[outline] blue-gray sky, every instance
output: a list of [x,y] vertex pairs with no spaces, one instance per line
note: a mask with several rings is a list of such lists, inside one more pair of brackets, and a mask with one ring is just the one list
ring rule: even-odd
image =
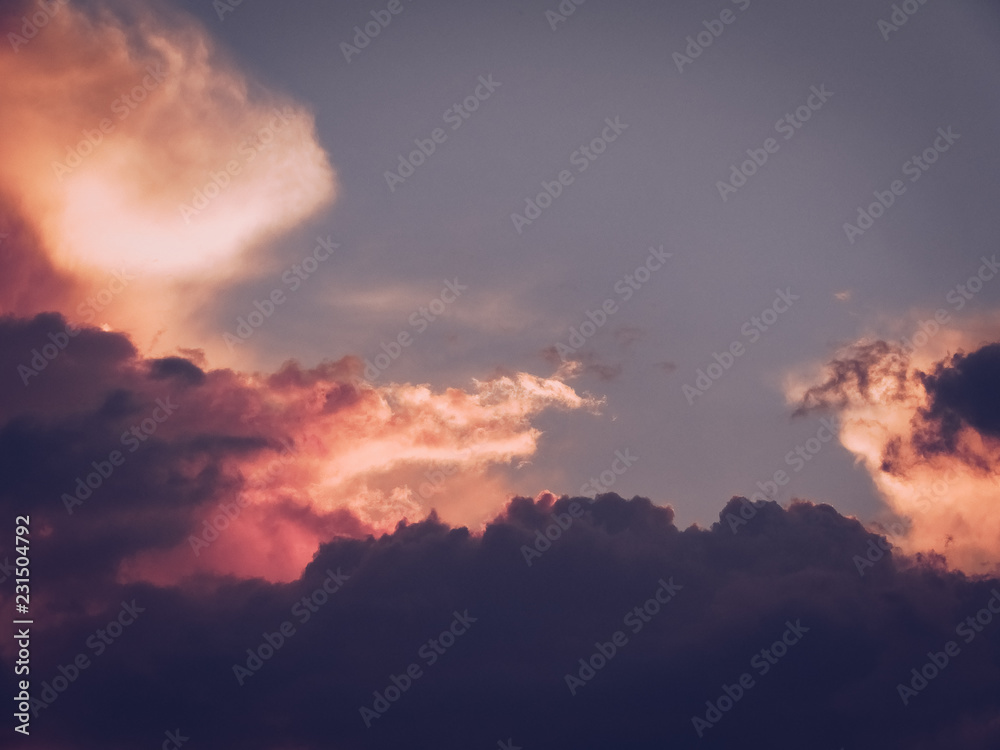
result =
[[[458,388],[503,368],[550,376],[555,365],[543,355],[614,293],[614,284],[636,269],[653,245],[674,255],[581,350],[589,363],[611,367],[601,378],[593,367],[571,384],[608,400],[602,416],[548,414],[540,423],[546,434],[531,466],[510,471],[519,492],[572,492],[609,465],[615,450],[629,447],[641,458],[614,489],[674,504],[682,521],[711,521],[721,498],[744,492],[786,465],[785,455],[820,429],[816,418],[791,419],[781,384],[788,371],[831,357],[837,347],[919,311],[940,308],[949,289],[972,274],[995,245],[996,99],[996,12],[987,3],[925,4],[896,31],[878,24],[892,15],[891,4],[589,2],[551,27],[558,3],[404,2],[390,24],[348,62],[341,47],[382,7],[361,3],[244,3],[220,18],[210,3],[185,3],[255,77],[314,108],[319,136],[339,176],[340,194],[332,209],[260,250],[291,262],[318,232],[341,242],[341,254],[297,295],[293,309],[258,333],[253,342],[257,364],[271,369],[290,356],[309,364],[350,354],[371,358],[409,324],[408,316],[439,293],[444,279],[458,279],[470,288],[381,377]],[[836,443],[817,456],[786,490],[869,518],[879,507],[869,478]],[[740,329],[787,288],[799,298],[706,395],[689,404],[681,389],[733,341],[750,342]],[[235,317],[273,286],[273,274],[234,286],[200,311],[208,335],[235,328]],[[865,235],[851,244],[842,226],[899,178],[907,190]],[[519,234],[510,218],[565,168],[577,176],[552,205]],[[722,197],[716,184],[772,137],[779,147],[739,191]],[[447,140],[392,191],[384,175],[440,126]],[[902,170],[949,126],[961,138],[916,182]],[[570,158],[616,118],[629,127],[581,174]],[[448,108],[474,93],[482,74],[501,84],[455,131],[445,119]],[[731,23],[689,64],[673,57],[727,9]],[[776,123],[809,101],[821,105],[794,129]],[[1000,288],[988,287],[969,305],[989,309]],[[810,99],[812,87],[824,87],[832,96]]]

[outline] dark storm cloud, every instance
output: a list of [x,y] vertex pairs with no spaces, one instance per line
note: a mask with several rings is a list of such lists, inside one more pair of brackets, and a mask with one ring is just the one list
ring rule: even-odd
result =
[[181,378],[191,384],[197,385],[203,383],[205,379],[205,374],[201,369],[188,360],[180,357],[167,357],[152,361],[150,375],[155,379],[166,379],[174,377]]
[[73,328],[59,313],[42,313],[29,320],[10,317],[0,318],[0,343],[3,365],[0,374],[0,417],[7,420],[17,416],[30,414],[38,417],[71,411],[81,406],[85,408],[103,398],[107,388],[106,373],[114,371],[136,355],[135,349],[127,337],[90,328]]
[[[286,585],[216,580],[163,590],[143,585],[107,588],[100,609],[87,615],[63,609],[36,645],[37,690],[80,652],[93,661],[32,726],[50,747],[134,748],[154,742],[167,729],[179,728],[195,748],[494,748],[509,737],[521,748],[848,747],[988,748],[1000,741],[995,712],[1000,692],[1000,623],[986,624],[967,645],[955,627],[987,606],[998,581],[972,581],[934,566],[874,553],[880,540],[827,506],[796,502],[787,511],[769,503],[735,536],[724,522],[707,529],[676,529],[670,509],[606,494],[593,503],[586,499],[518,499],[478,537],[430,518],[377,539],[336,541],[323,546],[300,580]],[[897,688],[951,640],[961,649],[946,668],[904,706]],[[754,685],[699,739],[692,724],[747,672]],[[626,635],[615,655],[572,695],[566,680],[618,631]],[[99,654],[87,639],[133,601],[146,610]],[[415,675],[397,700],[380,705],[374,692],[383,694],[409,670]],[[374,707],[382,714],[366,728],[360,709]],[[674,590],[664,605],[649,604],[666,586]],[[734,498],[721,514],[739,513],[743,503]],[[856,555],[877,561],[859,571]],[[789,648],[769,651],[784,636]],[[257,662],[247,649],[270,656]]]
[[[143,362],[126,336],[85,328],[68,335],[66,320],[56,313],[44,313],[30,320],[0,319],[0,357],[4,386],[0,391],[0,504],[11,513],[32,515],[37,529],[47,525],[49,534],[35,540],[35,571],[49,582],[40,598],[57,597],[70,607],[80,606],[112,580],[121,559],[134,552],[183,540],[193,509],[216,493],[225,483],[217,468],[221,457],[264,449],[266,440],[208,427],[186,431],[170,424],[185,407],[198,414],[197,402],[210,398],[208,389],[189,388],[205,379],[195,364],[175,358]],[[30,367],[37,372],[24,383],[17,368]],[[205,468],[198,473],[184,469],[192,462],[202,462]],[[216,375],[216,386],[225,377],[224,373]]]
[[[114,581],[122,563],[137,552],[182,546],[197,525],[196,514],[233,498],[246,484],[243,474],[226,470],[227,462],[259,456],[278,456],[289,444],[279,425],[263,417],[259,426],[247,421],[247,405],[258,404],[262,395],[231,370],[204,371],[191,361],[177,356],[145,361],[126,336],[91,328],[69,329],[62,315],[47,312],[32,319],[0,318],[0,359],[4,386],[0,393],[0,506],[13,514],[31,514],[35,528],[47,531],[34,540],[35,572],[48,582],[38,599],[59,601],[68,608],[85,607]],[[279,500],[266,512],[336,534],[329,526],[336,516],[296,510]],[[339,369],[327,364],[307,376],[291,365],[272,377],[269,393],[279,393],[288,379],[319,379]],[[327,411],[334,411],[345,398],[335,381],[327,394]],[[18,369],[26,367],[34,372],[25,383]],[[350,528],[352,519],[340,518]]]
[[963,426],[970,426],[981,434],[995,438],[1000,437],[1000,344],[993,343],[969,354],[956,354],[949,361],[939,363],[931,374],[921,374],[921,380],[931,399],[930,407],[924,411],[925,418],[937,424],[937,438],[928,448],[935,450],[954,450],[957,434]]

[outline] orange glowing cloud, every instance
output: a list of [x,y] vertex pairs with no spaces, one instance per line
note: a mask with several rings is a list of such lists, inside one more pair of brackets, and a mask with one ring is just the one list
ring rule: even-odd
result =
[[[0,45],[0,128],[7,135],[0,143],[0,191],[40,253],[64,281],[61,297],[49,297],[47,309],[62,308],[72,318],[134,332],[143,347],[180,306],[169,281],[197,277],[202,284],[237,272],[237,258],[251,245],[297,224],[336,198],[336,177],[315,134],[313,116],[305,108],[248,80],[214,45],[208,33],[192,17],[161,4],[104,2],[89,10],[59,3],[46,26],[24,43]],[[77,309],[112,281],[113,272],[134,277],[126,302],[105,305],[88,320]],[[38,311],[19,290],[4,290],[3,308],[26,314]],[[34,263],[35,280],[47,267]],[[24,270],[21,287],[33,280]]]
[[[202,571],[285,580],[295,579],[322,543],[338,536],[357,536],[391,531],[401,520],[420,521],[433,510],[449,523],[479,525],[495,515],[513,494],[490,469],[533,456],[541,434],[530,420],[546,408],[596,410],[600,402],[578,394],[562,382],[520,373],[485,382],[475,381],[471,392],[452,388],[438,393],[423,385],[395,384],[374,387],[354,379],[362,367],[355,359],[347,359],[306,371],[291,363],[271,377],[238,375],[217,370],[178,428],[212,433],[239,424],[241,434],[270,447],[227,459],[219,469],[228,479],[226,492],[201,506],[191,535],[175,549],[139,555],[122,567],[122,580],[146,579],[163,584]],[[205,468],[198,462],[188,468],[195,475]]]
[[[839,413],[841,442],[866,469],[892,514],[904,521],[902,527],[892,525],[891,541],[906,553],[933,553],[943,556],[950,566],[973,574],[994,573],[1000,568],[1000,517],[995,510],[1000,497],[1000,443],[994,435],[984,434],[966,423],[952,424],[946,441],[939,437],[943,427],[935,420],[934,396],[929,390],[935,372],[948,372],[962,356],[1000,338],[1000,315],[952,321],[949,326],[915,326],[895,344],[870,337],[842,350],[834,360],[808,375],[794,377],[787,382],[786,396],[803,411],[821,408]],[[924,329],[925,335],[912,336]]]

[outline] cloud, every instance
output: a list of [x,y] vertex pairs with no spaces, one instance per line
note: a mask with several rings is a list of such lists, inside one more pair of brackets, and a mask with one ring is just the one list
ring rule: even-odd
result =
[[560,352],[557,345],[548,346],[541,351],[542,358],[557,369],[558,377],[565,379],[571,379],[585,375],[592,375],[604,382],[616,380],[622,373],[625,360],[631,355],[634,345],[643,339],[645,332],[639,327],[622,325],[611,330],[615,346],[621,359],[615,362],[607,361],[607,357],[591,348]]
[[[124,579],[164,582],[207,570],[279,580],[295,579],[321,543],[340,535],[354,536],[393,529],[400,520],[425,518],[434,508],[450,522],[477,525],[493,515],[511,494],[492,469],[533,456],[542,434],[531,422],[545,409],[595,410],[600,404],[559,381],[515,372],[438,393],[423,385],[390,384],[374,387],[361,381],[362,362],[352,357],[306,369],[291,361],[271,375],[210,368],[187,357],[143,358],[126,335],[86,327],[70,337],[63,317],[48,312],[29,320],[0,317],[0,355],[13,366],[4,370],[0,401],[0,446],[17,460],[4,468],[0,481],[9,497],[30,497],[24,509],[48,517],[66,549],[83,554],[85,540],[103,539],[103,553],[92,558],[89,567],[114,567]],[[115,451],[124,459],[112,469]]]
[[[1000,372],[1000,344],[979,345],[979,335],[968,335],[959,324],[948,340],[970,350],[942,356],[933,348],[924,349],[878,340],[865,340],[846,348],[826,366],[816,385],[790,387],[789,396],[798,406],[798,413],[816,410],[834,411],[840,419],[840,440],[867,470],[891,512],[906,519],[909,527],[893,541],[911,553],[923,552],[941,555],[953,566],[972,573],[995,571],[1000,563],[1000,551],[996,543],[1000,529],[994,506],[1000,493],[1000,473],[996,470],[1000,449],[1000,425],[996,386]],[[956,335],[961,333],[967,339],[964,347]]]
[[[123,270],[140,279],[131,285],[128,302],[100,308],[101,321],[149,342],[168,319],[178,326],[191,301],[176,299],[173,281],[195,277],[203,286],[245,271],[237,259],[255,244],[298,224],[336,198],[336,176],[315,133],[313,115],[304,107],[261,86],[239,71],[192,16],[162,3],[105,1],[84,5],[55,3],[51,19],[33,38],[0,46],[0,129],[9,136],[0,143],[0,218],[17,233],[2,249],[13,273],[0,284],[0,306],[27,316],[48,309],[63,309],[83,323],[77,307]],[[36,7],[26,2],[4,14],[4,27],[19,28],[22,14]]]
[[[770,502],[736,535],[723,522],[708,529],[675,527],[672,510],[608,494],[596,499],[517,498],[478,535],[431,518],[377,538],[333,540],[323,546],[299,579],[283,583],[214,579],[168,587],[95,581],[99,596],[80,607],[81,589],[48,601],[32,664],[38,691],[80,652],[94,661],[34,722],[32,739],[53,748],[132,748],[174,726],[200,745],[256,749],[407,746],[414,742],[444,748],[496,747],[499,738],[521,747],[843,747],[992,748],[1000,740],[996,621],[966,641],[955,629],[993,601],[996,580],[977,581],[888,553],[861,577],[852,559],[879,541],[859,524],[826,506],[795,502],[787,511]],[[898,688],[951,640],[961,651],[904,707]],[[131,601],[146,610],[98,658],[87,640]],[[699,740],[691,718],[705,714],[744,673],[754,682]],[[64,543],[54,533],[37,541],[39,574],[58,582],[73,574],[66,559],[49,555]],[[626,638],[573,696],[566,681],[618,631]],[[402,681],[411,663],[419,673],[390,703],[376,705],[376,696]],[[551,545],[528,567],[524,555],[548,529]],[[792,623],[800,641],[786,650],[774,647]],[[665,583],[676,590],[668,604],[648,604]],[[441,636],[458,615],[466,622],[457,638]],[[360,708],[383,706],[367,729]],[[107,704],[117,706],[114,722],[105,720]],[[721,513],[740,512],[735,498]],[[325,583],[336,593],[316,596]]]
[[580,350],[565,358],[560,355],[554,344],[542,350],[542,358],[550,365],[558,368],[559,377],[570,379],[585,375],[595,375],[600,381],[609,382],[620,376],[622,369],[622,363],[611,364],[603,361],[596,352],[588,350]]
[[937,451],[954,451],[959,434],[967,426],[984,436],[1000,439],[1000,344],[990,344],[968,355],[956,354],[948,361],[939,363],[932,374],[921,374],[921,380],[930,397],[930,405],[923,415],[927,421],[937,426],[933,449]]

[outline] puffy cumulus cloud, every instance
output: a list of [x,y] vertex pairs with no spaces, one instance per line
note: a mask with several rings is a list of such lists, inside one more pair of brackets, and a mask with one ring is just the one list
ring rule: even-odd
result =
[[[80,589],[69,589],[38,622],[32,665],[36,695],[80,652],[93,663],[49,707],[39,705],[31,739],[54,748],[121,748],[147,745],[168,727],[203,745],[261,750],[409,746],[497,748],[498,739],[522,748],[699,748],[768,747],[776,750],[825,747],[989,750],[1000,742],[1000,625],[995,618],[997,580],[976,580],[888,553],[861,577],[851,559],[880,540],[828,506],[794,503],[786,510],[770,502],[735,536],[726,524],[678,530],[671,509],[607,494],[596,499],[517,498],[478,535],[431,518],[374,539],[337,539],[323,545],[299,579],[278,584],[261,581],[190,581],[179,587],[109,583],[84,609]],[[905,706],[898,689],[951,640],[960,650]],[[132,600],[145,611],[97,656],[87,641]],[[36,560],[52,584],[74,574],[71,566],[48,556],[59,545],[54,535],[38,541]],[[566,678],[614,638],[621,631],[614,654],[571,694]],[[754,683],[718,714],[700,739],[691,718],[704,716],[745,673]],[[529,567],[523,551],[560,523],[565,527]],[[366,724],[360,709],[375,706],[381,715]],[[963,621],[979,616],[990,620],[977,631]],[[739,512],[736,498],[722,512]],[[376,703],[389,690],[392,702]],[[9,659],[9,638],[0,645]]]
[[[801,412],[817,409],[835,411],[840,417],[840,440],[866,468],[891,511],[909,522],[893,541],[909,552],[928,552],[943,556],[949,564],[972,573],[994,572],[1000,563],[1000,519],[994,510],[1000,495],[1000,473],[997,469],[1000,452],[1000,426],[997,384],[1000,380],[1000,344],[982,344],[980,337],[963,334],[960,327],[932,347],[923,348],[871,339],[851,346],[829,363],[815,385],[790,387],[789,394]],[[955,345],[956,354],[942,354],[943,344]]]
[[[6,135],[0,144],[0,187],[6,224],[19,226],[20,241],[0,250],[18,257],[0,288],[0,306],[26,314],[39,313],[38,298],[76,317],[77,304],[106,283],[112,271],[140,275],[144,303],[167,296],[167,279],[197,276],[202,282],[239,271],[235,258],[250,245],[303,220],[335,197],[335,175],[315,135],[313,115],[301,106],[252,82],[216,49],[208,33],[190,16],[161,2],[104,0],[84,5],[53,3],[49,22],[31,38],[0,44],[0,128]],[[136,305],[120,305],[103,313],[114,328],[153,335],[161,309],[137,312]],[[22,14],[38,10],[37,4],[16,3],[1,14],[5,29],[19,30]],[[39,277],[47,278],[48,296],[39,293]]]
[[[422,385],[392,384],[374,387],[358,379],[364,366],[352,357],[304,370],[292,361],[273,374],[251,374],[208,368],[196,357],[142,358],[126,335],[85,328],[69,336],[62,316],[44,313],[31,320],[0,318],[0,357],[9,363],[0,392],[0,452],[17,459],[3,465],[0,493],[52,525],[62,555],[87,555],[88,563],[77,566],[79,574],[112,567],[123,580],[175,581],[206,570],[285,581],[296,578],[322,541],[391,529],[401,520],[424,518],[434,507],[447,521],[477,524],[492,516],[511,494],[490,469],[534,455],[540,435],[531,420],[545,409],[595,409],[599,403],[558,381],[517,372],[474,383],[472,389],[436,392]],[[102,552],[85,553],[95,543]]]

